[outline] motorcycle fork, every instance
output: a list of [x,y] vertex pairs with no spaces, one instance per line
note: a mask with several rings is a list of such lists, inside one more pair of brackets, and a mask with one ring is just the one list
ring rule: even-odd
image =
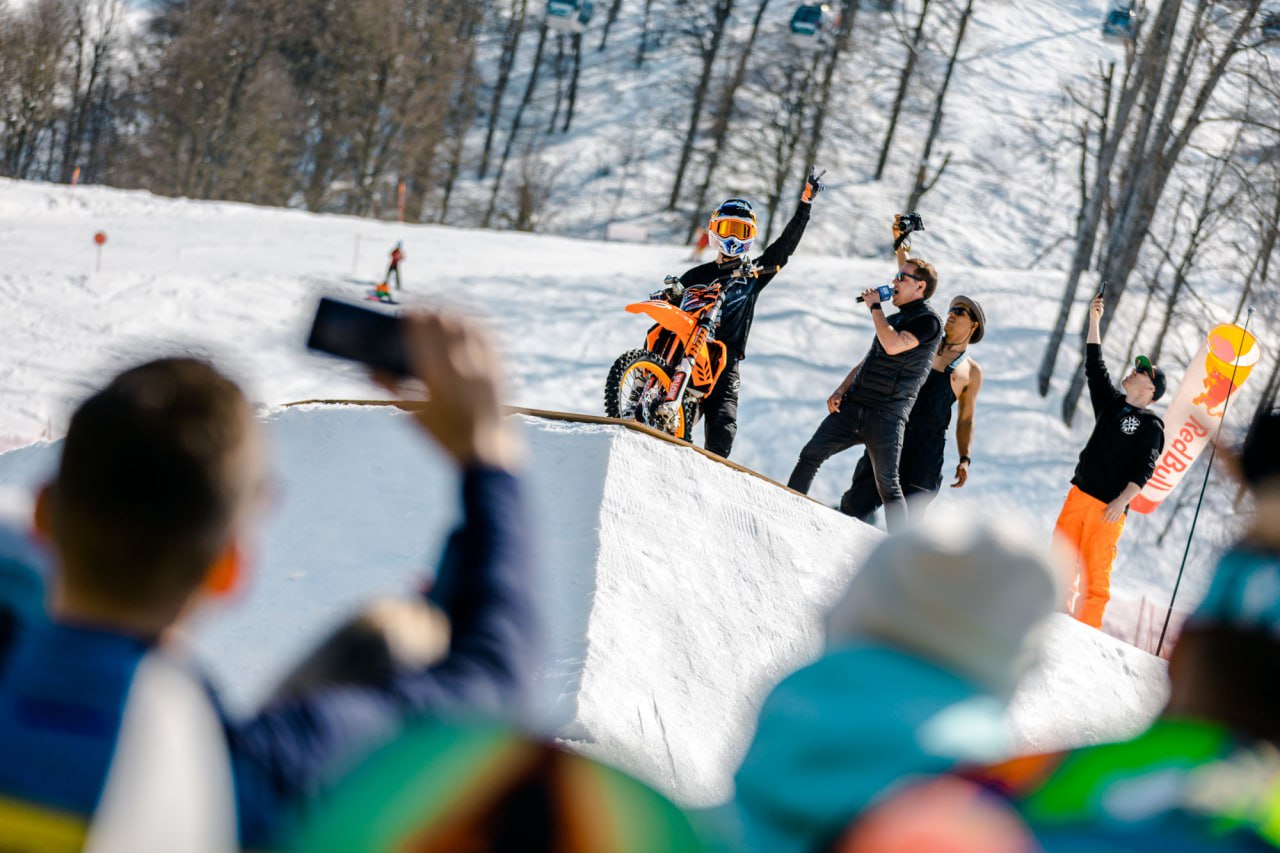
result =
[[681,399],[688,376],[693,367],[695,354],[699,352],[707,339],[709,332],[709,327],[705,324],[699,324],[690,338],[680,365],[673,375],[669,389],[664,402],[675,402]]

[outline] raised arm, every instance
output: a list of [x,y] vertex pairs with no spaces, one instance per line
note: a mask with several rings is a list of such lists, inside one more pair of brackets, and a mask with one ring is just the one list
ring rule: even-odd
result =
[[1086,352],[1085,369],[1092,407],[1096,417],[1123,399],[1123,395],[1114,387],[1102,355],[1101,321],[1105,308],[1103,297],[1099,293],[1090,303],[1088,331],[1086,342]]
[[427,388],[429,402],[414,411],[414,419],[462,471],[463,522],[447,543],[430,597],[450,618],[451,637],[448,655],[436,665],[397,672],[385,681],[334,684],[299,693],[265,708],[255,718],[227,732],[239,783],[254,792],[254,812],[242,815],[250,838],[263,837],[262,826],[280,807],[319,790],[342,768],[388,738],[406,722],[420,716],[514,717],[523,711],[531,686],[538,641],[524,503],[515,473],[522,455],[521,442],[505,419],[499,405],[497,355],[486,336],[463,321],[439,315],[421,315],[406,319],[406,343],[415,372]]
[[[762,268],[780,267],[785,265],[798,246],[808,223],[813,198],[826,187],[821,179],[826,170],[819,172],[811,167],[807,175],[805,186],[797,209],[779,237],[768,246],[757,261]],[[768,284],[768,279],[760,285]]]

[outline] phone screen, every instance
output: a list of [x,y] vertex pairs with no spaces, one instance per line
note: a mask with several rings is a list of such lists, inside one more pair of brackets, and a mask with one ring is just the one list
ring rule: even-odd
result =
[[399,318],[374,309],[339,301],[328,297],[323,297],[318,306],[306,346],[312,349],[359,362],[396,375],[407,376],[410,372],[402,338]]

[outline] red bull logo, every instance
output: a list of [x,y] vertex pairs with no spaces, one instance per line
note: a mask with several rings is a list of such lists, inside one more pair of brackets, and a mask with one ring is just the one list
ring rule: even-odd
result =
[[1260,357],[1260,350],[1254,337],[1241,327],[1224,323],[1214,328],[1191,363],[1165,416],[1165,442],[1151,477],[1130,506],[1137,513],[1150,513],[1175,488],[1197,457],[1217,433],[1230,400],[1247,379]]

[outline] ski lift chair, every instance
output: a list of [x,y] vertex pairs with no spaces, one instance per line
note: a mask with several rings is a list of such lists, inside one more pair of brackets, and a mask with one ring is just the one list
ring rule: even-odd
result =
[[1269,41],[1280,39],[1280,9],[1272,9],[1264,12],[1260,28],[1263,39]]
[[559,32],[570,33],[580,33],[584,31],[591,18],[593,11],[593,0],[547,0],[545,20],[548,27]]
[[1132,4],[1118,3],[1107,13],[1102,25],[1102,34],[1104,38],[1119,41],[1136,41],[1138,25],[1138,15]]
[[802,3],[796,8],[790,23],[790,37],[794,46],[803,49],[814,49],[821,46],[831,28],[832,16],[829,5],[822,3]]

